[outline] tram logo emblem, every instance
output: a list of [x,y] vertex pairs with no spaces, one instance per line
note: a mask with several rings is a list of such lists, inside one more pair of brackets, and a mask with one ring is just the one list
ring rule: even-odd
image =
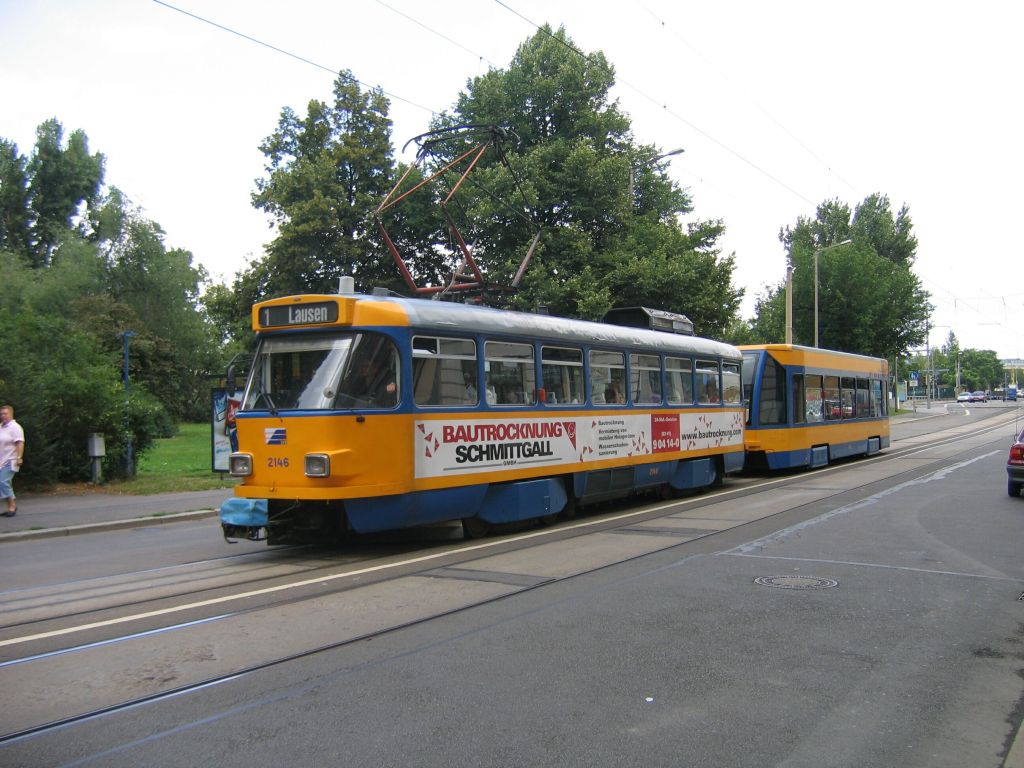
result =
[[421,435],[421,439],[424,444],[424,454],[427,458],[432,457],[434,452],[436,452],[440,445],[439,441],[435,438],[433,432],[427,433],[425,426],[423,423],[416,425]]
[[562,422],[566,435],[570,440],[574,450],[577,448],[576,439],[576,423],[573,421]]
[[287,445],[287,434],[285,428],[264,428],[265,441],[267,445]]

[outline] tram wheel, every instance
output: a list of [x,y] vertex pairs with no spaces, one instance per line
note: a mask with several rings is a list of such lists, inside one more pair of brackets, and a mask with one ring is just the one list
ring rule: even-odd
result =
[[482,538],[488,535],[492,528],[491,524],[484,521],[476,517],[462,519],[463,534],[465,539],[477,539]]

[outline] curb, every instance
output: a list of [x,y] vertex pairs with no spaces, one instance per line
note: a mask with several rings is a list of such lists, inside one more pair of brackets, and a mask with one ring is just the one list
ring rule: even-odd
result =
[[163,514],[163,515],[96,523],[19,531],[0,534],[0,543],[21,541],[38,538],[54,538],[76,534],[102,532],[126,528],[146,527],[171,523],[192,521],[218,515],[218,510],[207,509],[188,512]]

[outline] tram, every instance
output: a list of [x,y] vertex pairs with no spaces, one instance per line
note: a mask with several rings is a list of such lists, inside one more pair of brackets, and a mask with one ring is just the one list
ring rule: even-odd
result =
[[725,474],[743,469],[743,408],[741,400],[741,353],[731,345],[679,333],[496,309],[466,304],[345,292],[334,295],[303,295],[267,300],[252,307],[252,325],[259,342],[235,421],[239,449],[229,456],[230,473],[242,480],[220,510],[224,535],[278,543],[331,541],[353,531],[361,533],[461,520],[467,537],[485,535],[494,525],[572,516],[579,505],[626,496],[645,489],[669,492],[718,484]]
[[889,383],[887,360],[793,344],[742,345],[744,398],[748,405],[744,443],[747,469],[770,470],[823,466],[839,458],[872,454],[888,447],[890,442],[888,400]]

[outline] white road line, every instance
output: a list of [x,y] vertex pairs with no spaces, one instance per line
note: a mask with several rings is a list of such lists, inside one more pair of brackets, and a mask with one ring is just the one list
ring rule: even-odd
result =
[[909,488],[944,479],[949,474],[990,456],[1003,453],[997,450],[945,467],[922,477],[906,481],[878,492],[848,505],[842,506],[818,516],[773,533],[769,535],[727,551],[723,554],[748,554],[800,531],[838,516],[873,505],[884,498]]

